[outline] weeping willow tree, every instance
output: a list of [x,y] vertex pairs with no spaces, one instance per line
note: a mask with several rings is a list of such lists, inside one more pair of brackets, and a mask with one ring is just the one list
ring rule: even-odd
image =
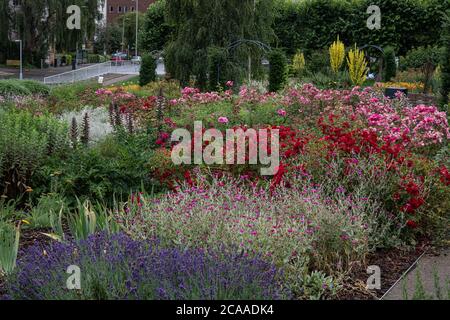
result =
[[7,1],[0,1],[0,63],[4,63],[5,62],[9,47],[10,47],[9,35],[10,15],[10,8]]
[[[23,42],[24,46],[24,57],[27,62],[33,64],[38,65],[41,59],[45,57],[50,46],[54,47],[59,51],[74,50],[77,42],[80,44],[86,39],[91,39],[95,33],[96,23],[101,16],[99,6],[105,0],[21,0],[19,7],[12,11],[11,21],[9,28],[14,31]],[[67,14],[67,8],[71,5],[78,5],[81,10],[81,29],[67,30],[66,22],[70,14]]]
[[[227,58],[220,67],[222,75],[226,74],[230,79],[238,83],[245,77],[249,64],[252,64],[252,74],[257,77],[261,71],[261,62],[264,52],[256,43],[270,43],[274,36],[272,28],[273,14],[273,0],[171,0],[166,3],[166,20],[174,29],[173,39],[168,43],[165,49],[165,61],[168,72],[174,77],[180,80],[185,84],[194,76],[199,87],[205,88],[208,78],[207,72],[208,68],[208,62],[212,60],[217,61],[208,57],[209,48],[215,48],[213,52],[222,49]],[[244,39],[252,41],[246,42],[239,42]]]

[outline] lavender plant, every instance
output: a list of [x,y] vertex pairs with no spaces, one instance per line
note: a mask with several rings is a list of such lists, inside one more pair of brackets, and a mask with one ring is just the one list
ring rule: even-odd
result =
[[[35,245],[23,251],[15,273],[8,277],[7,284],[9,299],[36,299],[40,300],[51,299],[93,299],[97,300],[120,299],[158,300],[177,299],[280,299],[289,297],[288,291],[281,289],[280,272],[274,266],[258,258],[247,258],[239,253],[231,253],[227,250],[212,252],[201,250],[183,250],[176,248],[162,248],[157,241],[136,241],[124,234],[109,236],[105,233],[99,233],[79,242],[54,243],[46,247]],[[70,290],[66,288],[66,281],[69,276],[65,271],[71,265],[77,265],[81,271],[81,290]]]

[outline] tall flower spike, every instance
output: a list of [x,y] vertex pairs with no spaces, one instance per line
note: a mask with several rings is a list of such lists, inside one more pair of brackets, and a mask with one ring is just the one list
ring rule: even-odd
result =
[[117,104],[114,104],[114,126],[113,126],[115,130],[119,127],[123,126],[122,125],[122,121],[119,108]]
[[89,141],[89,132],[90,130],[89,125],[90,127],[89,120],[89,116],[87,112],[84,115],[83,120],[81,137],[80,138],[81,142],[85,145],[88,145]]
[[113,128],[115,126],[114,109],[114,104],[115,103],[111,102],[108,109],[110,124]]
[[78,127],[77,122],[75,117],[72,118],[70,133],[70,138],[72,143],[72,147],[75,149],[78,143]]
[[334,73],[337,73],[341,67],[344,61],[345,57],[345,48],[344,43],[340,41],[339,36],[338,36],[336,41],[331,45],[329,49],[330,61],[331,67]]
[[133,123],[133,118],[131,112],[128,112],[127,115],[127,127],[129,134],[133,134],[134,130]]
[[166,103],[162,87],[160,87],[158,96],[157,101],[157,114],[158,128],[158,132],[161,132],[162,130],[162,125],[164,113],[165,105]]

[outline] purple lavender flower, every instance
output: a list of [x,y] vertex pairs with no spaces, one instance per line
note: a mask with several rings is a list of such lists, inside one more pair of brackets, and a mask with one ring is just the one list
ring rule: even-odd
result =
[[[202,299],[206,300],[227,299],[280,299],[290,297],[286,291],[281,289],[281,273],[272,265],[259,258],[246,258],[232,250],[223,249],[219,252],[207,252],[203,250],[185,250],[178,248],[164,248],[156,241],[137,241],[121,233],[110,236],[104,233],[99,233],[79,242],[57,243],[44,247],[37,245],[25,249],[21,254],[16,271],[7,281],[8,296],[14,299],[88,299],[107,300],[111,299],[128,300],[164,299],[181,300]],[[65,272],[69,265],[78,265],[81,271],[81,290],[70,290],[66,288],[66,280],[70,275]]]

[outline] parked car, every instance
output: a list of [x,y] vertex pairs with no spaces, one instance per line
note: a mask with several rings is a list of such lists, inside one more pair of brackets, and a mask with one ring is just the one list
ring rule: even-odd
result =
[[142,57],[140,56],[133,56],[131,60],[132,63],[135,64],[141,64],[142,60]]
[[111,58],[111,61],[120,62],[126,60],[127,60],[128,57],[126,53],[118,52],[119,53],[114,53]]

